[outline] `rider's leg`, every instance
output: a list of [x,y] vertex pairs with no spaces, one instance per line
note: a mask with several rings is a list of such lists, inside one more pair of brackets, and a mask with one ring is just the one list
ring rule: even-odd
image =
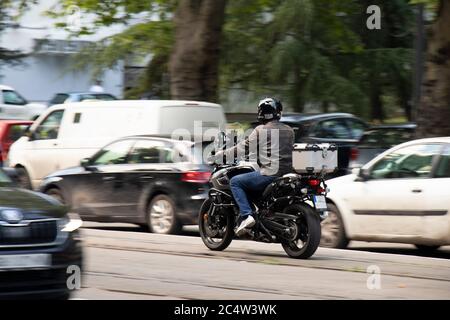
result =
[[235,176],[231,179],[230,184],[231,190],[236,201],[239,207],[240,214],[242,219],[241,223],[237,230],[237,234],[238,233],[245,228],[253,226],[255,222],[252,216],[252,210],[247,196],[247,192],[250,191],[262,192],[268,184],[269,184],[273,181],[275,177],[262,175],[258,172],[251,172]]

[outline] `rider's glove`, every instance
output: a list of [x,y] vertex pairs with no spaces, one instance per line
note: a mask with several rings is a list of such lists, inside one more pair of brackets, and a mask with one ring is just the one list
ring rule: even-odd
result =
[[207,158],[207,162],[210,166],[211,165],[215,164],[217,158],[217,154],[215,154],[211,153]]

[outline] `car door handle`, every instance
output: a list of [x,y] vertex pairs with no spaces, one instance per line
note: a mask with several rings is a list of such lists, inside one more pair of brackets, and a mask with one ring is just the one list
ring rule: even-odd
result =
[[420,193],[423,191],[420,189],[413,189],[412,192],[415,193]]
[[110,181],[115,180],[115,177],[113,176],[105,176],[107,177],[103,177],[102,180],[105,181]]
[[141,180],[148,180],[153,179],[153,176],[142,176],[138,178]]

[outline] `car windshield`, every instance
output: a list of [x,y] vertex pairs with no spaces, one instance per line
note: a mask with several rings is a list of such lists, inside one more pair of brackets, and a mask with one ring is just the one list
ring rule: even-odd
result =
[[58,94],[50,101],[50,105],[59,104],[60,104],[64,103],[67,98],[68,98],[68,94]]
[[385,148],[389,148],[396,145],[400,144],[413,139],[413,131],[408,129],[400,128],[396,129],[392,128],[390,129],[374,129],[367,132],[363,136],[360,141],[360,147]]
[[117,100],[114,96],[107,94],[97,94],[93,93],[91,94],[84,94],[80,95],[80,101],[89,100],[104,100],[106,101]]
[[4,173],[4,171],[0,169],[0,187],[10,185],[11,181],[8,176]]
[[27,102],[20,94],[15,91],[11,90],[3,90],[3,99],[5,104],[18,105],[23,105],[27,104]]
[[24,134],[29,126],[30,125],[16,124],[10,127],[7,138],[7,141],[12,142],[14,142],[24,135]]

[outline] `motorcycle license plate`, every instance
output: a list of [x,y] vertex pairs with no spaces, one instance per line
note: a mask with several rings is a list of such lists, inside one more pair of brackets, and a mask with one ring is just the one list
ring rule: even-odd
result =
[[313,198],[314,204],[316,209],[322,211],[327,210],[327,206],[325,198],[325,196],[314,196]]

